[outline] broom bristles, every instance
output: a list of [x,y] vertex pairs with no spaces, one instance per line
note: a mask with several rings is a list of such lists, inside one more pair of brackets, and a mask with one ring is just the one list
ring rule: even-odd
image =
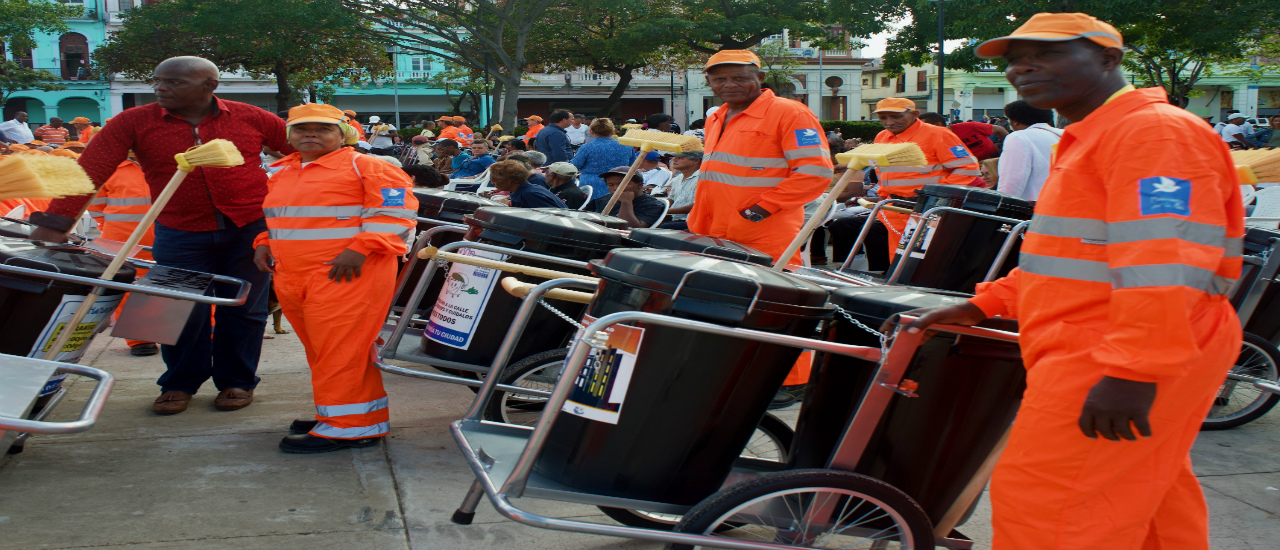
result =
[[1235,151],[1231,153],[1234,164],[1250,167],[1260,182],[1280,182],[1280,149],[1273,150],[1245,150]]
[[874,165],[910,166],[923,166],[927,164],[927,159],[918,145],[914,143],[901,143],[893,144],[884,143],[880,144],[866,144],[844,153],[837,154],[835,158],[836,162],[853,168]]
[[231,141],[224,139],[215,139],[192,148],[180,155],[190,167],[225,167],[238,166],[244,164],[244,156]]
[[678,153],[703,151],[703,142],[696,137],[653,130],[632,129],[618,139],[619,144],[636,147],[643,147],[647,145],[650,149]]
[[5,162],[5,168],[0,174],[0,200],[14,198],[60,198],[73,195],[92,194],[96,190],[89,177],[74,159],[47,155],[13,155],[13,158]]

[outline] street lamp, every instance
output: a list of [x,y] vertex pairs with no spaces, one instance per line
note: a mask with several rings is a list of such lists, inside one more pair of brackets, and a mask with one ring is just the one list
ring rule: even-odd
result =
[[398,93],[398,77],[399,73],[398,66],[398,56],[399,48],[398,44],[390,47],[386,50],[391,54],[394,104],[395,122],[395,126],[397,130],[401,128],[400,113]]
[[945,87],[944,83],[945,61],[945,54],[944,7],[943,5],[946,0],[928,0],[938,4],[937,28],[938,32],[938,43],[937,66],[938,80],[937,91],[938,95],[937,100],[937,112],[945,118],[948,111],[944,109],[943,100],[943,95]]

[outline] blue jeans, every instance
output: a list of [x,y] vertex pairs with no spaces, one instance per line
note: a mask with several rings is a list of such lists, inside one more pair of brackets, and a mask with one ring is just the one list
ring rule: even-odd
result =
[[[265,220],[259,220],[238,228],[223,216],[225,228],[211,231],[182,231],[156,223],[153,255],[158,264],[177,268],[232,277],[248,281],[252,286],[244,305],[235,307],[217,307],[215,313],[216,331],[210,326],[210,305],[196,304],[175,346],[161,345],[161,354],[168,370],[156,381],[163,391],[179,391],[195,394],[203,383],[211,378],[219,391],[231,388],[253,389],[260,379],[255,375],[260,355],[268,311],[267,304],[270,274],[258,271],[253,262],[253,239],[267,229]],[[214,294],[219,297],[234,297],[235,285],[214,283]]]

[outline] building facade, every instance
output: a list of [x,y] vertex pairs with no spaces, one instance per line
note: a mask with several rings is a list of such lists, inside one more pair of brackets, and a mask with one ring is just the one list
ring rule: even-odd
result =
[[35,35],[35,48],[14,51],[8,44],[0,44],[3,59],[31,68],[47,70],[59,77],[58,84],[65,86],[65,90],[49,92],[35,91],[19,91],[10,96],[4,107],[4,119],[11,119],[14,113],[21,111],[27,112],[33,125],[46,123],[50,118],[59,117],[66,121],[82,116],[100,122],[112,114],[108,99],[110,84],[100,76],[89,71],[92,52],[105,38],[106,4],[124,2],[129,0],[63,0],[65,4],[84,7],[80,17],[66,20],[69,31],[55,35],[43,33]]

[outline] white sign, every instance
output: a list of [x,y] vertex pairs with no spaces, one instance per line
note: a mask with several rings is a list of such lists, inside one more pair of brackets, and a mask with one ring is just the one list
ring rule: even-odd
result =
[[[109,319],[124,295],[117,294],[98,298],[53,360],[60,362],[77,363],[84,353],[93,336],[106,327]],[[27,357],[43,359],[47,353],[86,298],[78,295],[64,295],[61,300],[55,313],[47,322]],[[47,395],[57,390],[66,374],[58,374],[51,378],[42,390],[40,395]]]
[[[607,348],[603,350],[591,349],[583,368],[574,382],[574,386],[562,408],[564,412],[599,422],[617,424],[633,372],[644,333],[642,328],[618,324],[605,329],[608,334]],[[585,316],[582,323],[589,324],[596,320],[590,316]]]
[[[501,270],[479,267],[455,262],[450,269],[440,295],[433,308],[425,334],[431,340],[448,346],[464,350],[468,349],[487,303],[498,281]],[[459,254],[497,260],[505,260],[507,256],[499,253],[465,248],[458,250]]]

